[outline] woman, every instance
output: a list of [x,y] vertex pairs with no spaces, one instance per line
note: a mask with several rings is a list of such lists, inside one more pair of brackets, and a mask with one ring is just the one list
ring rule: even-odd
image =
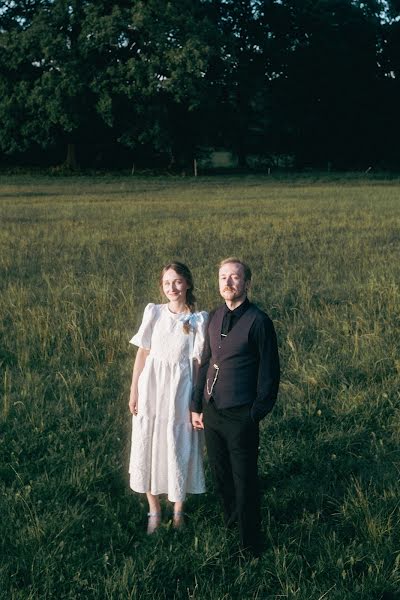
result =
[[193,293],[193,278],[187,266],[177,261],[163,267],[160,279],[160,286],[168,301],[164,304],[148,304],[145,309],[142,322],[138,332],[129,342],[139,347],[134,364],[129,404],[133,419],[130,465],[130,487],[137,492],[146,493],[149,506],[147,532],[152,534],[162,521],[159,494],[167,494],[170,501],[174,503],[173,526],[178,529],[183,523],[183,506],[187,493],[203,493],[205,489],[202,459],[203,441],[202,432],[194,429],[191,424],[189,406],[193,385],[194,373],[200,360],[207,317],[206,312],[195,312],[195,297]]

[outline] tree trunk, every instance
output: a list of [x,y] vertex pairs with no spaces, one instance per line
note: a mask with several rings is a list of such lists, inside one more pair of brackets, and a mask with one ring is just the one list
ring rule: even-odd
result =
[[74,143],[68,143],[67,146],[67,153],[65,163],[64,163],[66,168],[70,170],[76,170],[78,167],[78,165],[76,157],[76,148]]
[[245,148],[245,144],[241,141],[237,150],[238,163],[238,167],[242,169],[248,168],[247,167],[247,154]]

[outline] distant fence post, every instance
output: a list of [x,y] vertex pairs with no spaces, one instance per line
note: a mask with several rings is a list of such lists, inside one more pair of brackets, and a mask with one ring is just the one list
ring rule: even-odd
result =
[[197,167],[197,162],[196,157],[193,162],[194,175],[196,178],[198,174]]

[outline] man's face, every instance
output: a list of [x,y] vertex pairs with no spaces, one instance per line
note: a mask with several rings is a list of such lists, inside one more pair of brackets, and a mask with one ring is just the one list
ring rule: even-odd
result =
[[244,274],[244,270],[242,265],[238,263],[225,263],[219,270],[219,292],[226,302],[233,302],[237,303],[237,301],[244,300],[246,296],[248,287],[248,282],[245,281]]

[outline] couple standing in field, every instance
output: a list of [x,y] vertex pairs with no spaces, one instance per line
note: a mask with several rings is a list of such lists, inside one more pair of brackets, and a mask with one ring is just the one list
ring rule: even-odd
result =
[[196,311],[193,279],[190,271],[183,263],[173,262],[163,268],[160,279],[160,286],[168,302],[163,304],[147,304],[139,330],[130,342],[138,347],[133,372],[129,404],[132,415],[132,439],[130,461],[130,487],[137,492],[146,493],[149,506],[147,533],[153,533],[161,523],[162,516],[159,495],[165,493],[173,504],[173,527],[180,528],[183,524],[186,493],[205,493],[203,465],[203,429],[209,462],[218,494],[222,501],[225,525],[231,529],[237,522],[241,547],[259,555],[261,539],[261,521],[257,466],[259,441],[259,422],[272,409],[277,397],[279,381],[279,360],[275,330],[269,317],[248,300],[247,294],[251,283],[251,269],[235,256],[222,261],[219,266],[219,288],[224,304],[210,313]]

